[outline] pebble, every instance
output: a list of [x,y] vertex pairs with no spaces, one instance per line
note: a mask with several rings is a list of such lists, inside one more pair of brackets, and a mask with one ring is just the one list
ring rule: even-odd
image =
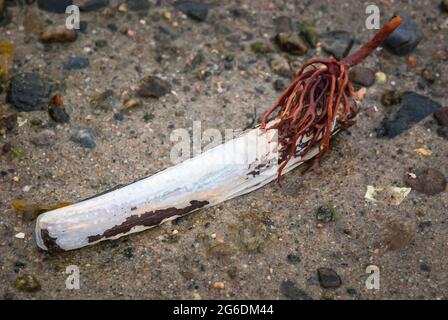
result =
[[320,40],[323,48],[325,52],[333,56],[338,60],[343,58],[348,55],[354,43],[353,38],[349,32],[343,31],[331,31],[320,36]]
[[18,112],[27,112],[39,110],[43,110],[47,105],[50,99],[53,86],[51,82],[36,73],[20,73],[12,77],[10,88],[8,95],[8,100],[15,108]]
[[280,79],[276,79],[273,83],[273,88],[278,92],[280,92],[286,89],[286,85],[284,81]]
[[349,73],[349,78],[351,82],[367,87],[369,87],[373,85],[375,81],[375,74],[373,70],[372,69],[360,66],[356,66],[352,68],[351,69]]
[[280,49],[290,54],[299,56],[303,55],[307,53],[308,49],[303,39],[295,33],[291,32],[288,33],[282,32],[276,35],[275,40]]
[[72,29],[67,29],[64,24],[59,26],[49,26],[44,29],[39,38],[39,40],[43,42],[44,43],[61,43],[72,42],[76,41],[77,37],[77,33],[76,30]]
[[319,207],[316,213],[316,216],[317,220],[323,223],[327,223],[330,222],[335,221],[335,210],[333,207],[329,206],[323,206]]
[[446,189],[447,185],[447,181],[443,173],[436,169],[430,168],[421,168],[413,172],[414,175],[406,173],[404,177],[404,181],[407,186],[421,193],[428,195],[435,195],[442,192]]
[[39,146],[47,146],[52,145],[55,143],[56,139],[56,134],[53,130],[49,129],[45,129],[36,133],[31,136],[31,141],[34,145]]
[[439,136],[448,140],[448,127],[441,127],[436,130],[438,131],[436,131]]
[[63,68],[65,70],[77,70],[86,68],[90,66],[90,63],[88,58],[80,57],[69,57],[67,61],[64,63]]
[[441,108],[434,113],[434,116],[440,126],[444,127],[448,127],[448,107],[445,107]]
[[225,289],[225,285],[224,282],[216,282],[213,284],[213,288],[216,289],[221,289],[219,290]]
[[423,35],[418,26],[416,22],[407,14],[403,12],[397,12],[396,15],[399,15],[403,20],[402,24],[388,37],[387,37],[383,43],[383,46],[390,51],[395,54],[401,56],[409,54],[414,50],[422,39]]
[[96,134],[93,129],[89,128],[78,128],[74,130],[73,131],[70,139],[74,142],[79,144],[86,148],[92,149],[96,147]]
[[402,93],[397,91],[398,90],[387,90],[382,94],[381,98],[381,102],[383,106],[388,107],[399,104],[401,103],[403,95]]
[[35,276],[33,275],[28,274],[17,277],[15,281],[15,286],[18,290],[31,293],[33,292],[37,292],[41,290],[41,286],[39,282]]
[[448,13],[448,0],[442,0],[441,4],[441,8],[447,13]]
[[270,61],[270,66],[273,72],[278,75],[289,78],[290,76],[291,78],[292,72],[290,66],[288,62],[283,56],[276,54],[275,53]]
[[301,260],[299,256],[294,254],[289,254],[287,257],[287,261],[292,264],[296,264],[300,263]]
[[124,114],[121,112],[117,112],[119,113],[115,113],[113,117],[114,117],[114,120],[121,121],[125,120],[124,119]]
[[67,112],[63,106],[59,106],[52,104],[50,104],[48,110],[50,118],[57,123],[68,123],[70,120],[70,116]]
[[259,54],[265,54],[270,53],[272,52],[272,48],[267,44],[263,42],[255,42],[251,44],[251,48],[254,53]]
[[386,83],[387,81],[387,75],[383,72],[379,71],[375,73],[375,79],[376,83],[381,84],[381,85]]
[[117,97],[114,91],[109,89],[97,95],[90,100],[91,107],[97,110],[109,111],[120,105],[120,102]]
[[442,106],[439,103],[427,97],[418,94],[414,92],[406,92],[403,96],[401,105],[394,119],[390,120],[386,117],[379,128],[377,129],[378,137],[382,137],[393,138],[399,135],[434,112]]
[[0,132],[4,132],[5,129],[9,132],[13,130],[17,125],[17,121],[18,117],[16,112],[7,112],[9,113],[4,113],[0,115]]
[[150,76],[143,78],[140,82],[139,87],[136,93],[141,97],[146,97],[144,98],[150,97],[159,98],[171,92],[171,86],[169,82],[158,77],[154,76]]
[[206,20],[208,13],[208,5],[206,4],[202,1],[198,0],[179,0],[174,3],[174,7],[186,15],[190,18],[197,21],[202,22]]
[[69,6],[73,4],[73,0],[37,0],[38,8],[45,11],[55,13],[61,14],[65,14],[67,6]]
[[85,0],[80,2],[82,3],[78,5],[81,12],[91,12],[96,11],[103,8],[107,7],[109,4],[109,0]]
[[317,271],[318,279],[321,286],[322,287],[327,289],[338,288],[341,286],[342,282],[340,277],[339,276],[333,269],[329,268],[319,268]]
[[431,271],[431,267],[425,263],[421,263],[420,266],[420,270],[425,272],[429,272]]
[[5,0],[0,0],[0,27],[5,26],[11,21],[11,17],[7,9],[6,5]]
[[318,36],[316,30],[316,29],[313,25],[304,23],[300,28],[300,35],[304,38],[311,48],[316,48],[317,46],[318,40]]
[[289,280],[288,280],[281,282],[280,289],[281,293],[287,298],[293,300],[312,300],[312,298],[303,290],[296,287],[295,283]]

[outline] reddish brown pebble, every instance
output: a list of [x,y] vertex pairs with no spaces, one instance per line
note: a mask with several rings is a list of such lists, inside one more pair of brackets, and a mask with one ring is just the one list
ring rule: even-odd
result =
[[448,107],[444,107],[442,108],[441,108],[434,113],[434,116],[439,124],[440,125],[444,127],[448,127]]
[[62,25],[58,26],[52,26],[48,27],[44,30],[40,36],[40,40],[44,43],[57,43],[74,42],[77,38],[77,32],[73,29],[67,29],[65,25]]
[[442,192],[446,189],[447,183],[445,176],[438,170],[430,168],[425,169],[419,169],[414,172],[415,176],[414,179],[412,174],[406,173],[404,177],[404,181],[407,186],[419,192],[423,193],[427,195],[434,195]]

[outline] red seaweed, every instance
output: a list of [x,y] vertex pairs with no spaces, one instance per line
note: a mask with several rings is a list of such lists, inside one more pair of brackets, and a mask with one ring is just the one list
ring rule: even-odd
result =
[[[282,171],[292,157],[305,157],[312,148],[317,145],[319,149],[318,154],[314,159],[311,169],[315,170],[320,160],[329,149],[332,133],[337,121],[338,127],[345,128],[354,124],[354,118],[358,112],[358,108],[352,97],[354,89],[349,80],[348,75],[349,68],[360,63],[369,55],[401,24],[402,19],[396,16],[387,24],[369,41],[353,54],[339,61],[333,58],[326,59],[320,58],[311,59],[304,64],[301,69],[297,71],[291,83],[274,105],[264,114],[261,125],[263,129],[278,129],[281,159],[281,164],[278,170],[278,180],[279,184]],[[274,115],[278,120],[271,126],[266,128],[266,124]],[[296,147],[305,140],[309,140],[298,153]]]

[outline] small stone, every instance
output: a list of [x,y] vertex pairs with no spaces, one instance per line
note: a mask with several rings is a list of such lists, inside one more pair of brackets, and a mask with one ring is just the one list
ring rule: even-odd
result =
[[109,0],[84,0],[79,6],[79,8],[81,12],[91,12],[96,11],[103,8],[107,7],[109,4]]
[[383,106],[388,107],[399,104],[401,103],[403,95],[402,93],[395,90],[388,90],[384,92],[381,98],[381,102]]
[[102,49],[108,46],[108,44],[107,40],[101,39],[96,41],[95,40],[95,44],[96,48]]
[[159,98],[171,92],[171,86],[169,82],[158,77],[154,76],[150,76],[143,78],[140,82],[139,87],[136,93],[141,97],[146,97],[144,98],[150,97]]
[[318,39],[317,33],[315,27],[309,24],[303,24],[300,29],[300,34],[307,42],[310,46],[311,48],[315,48],[317,47]]
[[320,40],[322,44],[324,51],[333,56],[338,60],[340,60],[348,55],[353,45],[354,41],[350,33],[345,31],[331,31],[320,36]]
[[124,256],[128,259],[132,259],[134,255],[133,252],[133,248],[129,247],[130,248],[126,248],[123,253]]
[[322,287],[327,289],[338,288],[340,287],[342,283],[341,279],[337,273],[332,269],[328,268],[319,268],[317,271],[319,282],[321,286]]
[[126,1],[128,9],[128,10],[133,11],[147,11],[149,8],[149,4],[148,0],[128,0]]
[[447,185],[447,181],[443,173],[436,169],[430,168],[422,168],[414,171],[415,177],[407,173],[404,177],[404,181],[407,186],[421,193],[428,195],[435,195],[442,192],[446,189]]
[[52,104],[49,105],[48,111],[51,119],[57,123],[62,123],[60,124],[67,123],[70,121],[70,116],[67,112],[63,106],[59,106]]
[[109,111],[119,106],[120,102],[117,97],[114,91],[109,89],[97,95],[90,100],[91,107],[98,110]]
[[8,96],[8,100],[15,108],[18,112],[27,112],[39,110],[43,110],[47,106],[50,99],[53,88],[53,84],[48,80],[35,73],[20,73],[12,77]]
[[289,254],[287,257],[288,262],[292,264],[296,264],[300,263],[301,260],[300,257],[294,254]]
[[2,132],[3,134],[4,130],[5,130],[9,132],[13,130],[17,125],[17,122],[18,116],[16,112],[5,112],[7,113],[0,114],[0,132]]
[[213,284],[213,288],[216,289],[221,289],[219,290],[225,289],[225,285],[224,282],[216,282]]
[[275,40],[280,49],[293,55],[301,56],[307,53],[308,49],[305,43],[301,37],[293,32],[287,33],[281,32],[283,33],[278,33],[275,38]]
[[329,206],[323,206],[319,207],[316,213],[316,216],[317,220],[323,223],[327,223],[330,222],[335,221],[335,210],[333,207]]
[[400,56],[406,55],[412,52],[417,46],[422,39],[423,35],[419,28],[417,24],[410,16],[403,12],[398,12],[394,15],[399,16],[403,19],[402,24],[388,37],[387,37],[383,43],[383,46],[393,53]]
[[347,288],[346,293],[352,296],[358,295],[357,294],[357,290],[353,288]]
[[420,266],[420,270],[426,272],[430,272],[431,270],[430,266],[425,263],[421,263]]
[[64,63],[63,68],[65,70],[78,70],[86,68],[90,66],[90,63],[88,58],[80,57],[69,57],[67,61]]
[[329,291],[323,291],[321,297],[322,300],[334,300],[335,296],[334,298],[334,293]]
[[436,131],[439,136],[448,140],[448,127],[441,127],[436,130],[438,131]]
[[378,84],[382,84],[381,85],[386,83],[387,81],[387,75],[383,72],[379,71],[375,73],[375,80]]
[[427,97],[418,94],[414,92],[406,92],[403,96],[401,105],[394,119],[390,120],[384,119],[378,131],[378,137],[382,137],[393,138],[399,135],[434,112],[442,106],[440,104]]
[[35,276],[33,275],[28,274],[21,276],[17,277],[17,278],[15,282],[15,286],[18,290],[33,293],[31,292],[36,292],[41,290],[41,286],[39,282]]
[[7,9],[5,0],[0,0],[0,27],[5,26],[11,21],[11,16],[8,11]]
[[281,293],[287,298],[293,300],[312,300],[312,298],[303,290],[296,287],[295,283],[289,280],[288,280],[281,282],[280,289]]
[[61,14],[65,14],[66,12],[66,8],[74,3],[73,2],[72,0],[38,0],[37,2],[39,9],[49,12]]
[[201,22],[206,20],[208,13],[208,5],[203,2],[200,0],[179,0],[174,3],[174,7],[192,19]]
[[275,53],[270,61],[270,65],[273,72],[278,75],[289,78],[292,74],[292,72],[290,66],[288,62],[283,56],[276,54]]
[[31,136],[31,141],[34,145],[39,146],[49,146],[54,144],[56,140],[56,134],[53,130],[49,129],[45,129],[36,133]]
[[284,81],[280,79],[276,79],[273,83],[273,87],[276,91],[280,92],[286,89],[286,85]]
[[92,128],[80,128],[73,130],[73,131],[70,139],[74,142],[79,144],[86,148],[92,149],[96,147],[96,135]]
[[446,12],[448,13],[448,0],[442,0],[441,4],[441,8]]
[[77,33],[75,29],[67,29],[65,25],[62,25],[58,26],[49,26],[44,29],[39,38],[41,42],[46,43],[61,43],[72,42],[76,41],[77,37]]
[[434,113],[434,117],[435,117],[439,125],[444,127],[448,127],[448,107],[444,107],[442,108],[441,108]]
[[272,51],[271,47],[267,44],[263,42],[255,42],[251,44],[251,48],[254,53],[259,54],[267,54],[272,52]]
[[86,34],[87,32],[88,26],[88,22],[86,21],[80,21],[80,26],[79,31],[82,33]]
[[125,120],[124,119],[124,114],[121,112],[117,112],[119,113],[115,113],[114,116],[114,120],[121,121]]
[[375,81],[375,75],[374,71],[369,68],[364,67],[360,66],[356,66],[352,68],[351,69],[349,73],[349,78],[351,82],[361,85],[365,87],[369,87],[373,85]]

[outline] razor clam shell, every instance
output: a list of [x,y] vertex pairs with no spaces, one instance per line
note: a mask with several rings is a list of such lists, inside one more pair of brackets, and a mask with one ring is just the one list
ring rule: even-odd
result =
[[[64,251],[76,249],[106,240],[115,239],[133,233],[140,232],[200,209],[212,206],[260,188],[276,178],[278,168],[276,131],[255,128],[244,133],[232,140],[211,149],[195,157],[148,177],[118,189],[96,196],[75,204],[44,213],[38,217],[35,229],[36,242],[41,249],[51,251]],[[318,148],[313,148],[304,159],[293,157],[284,169],[284,174],[318,154]]]

